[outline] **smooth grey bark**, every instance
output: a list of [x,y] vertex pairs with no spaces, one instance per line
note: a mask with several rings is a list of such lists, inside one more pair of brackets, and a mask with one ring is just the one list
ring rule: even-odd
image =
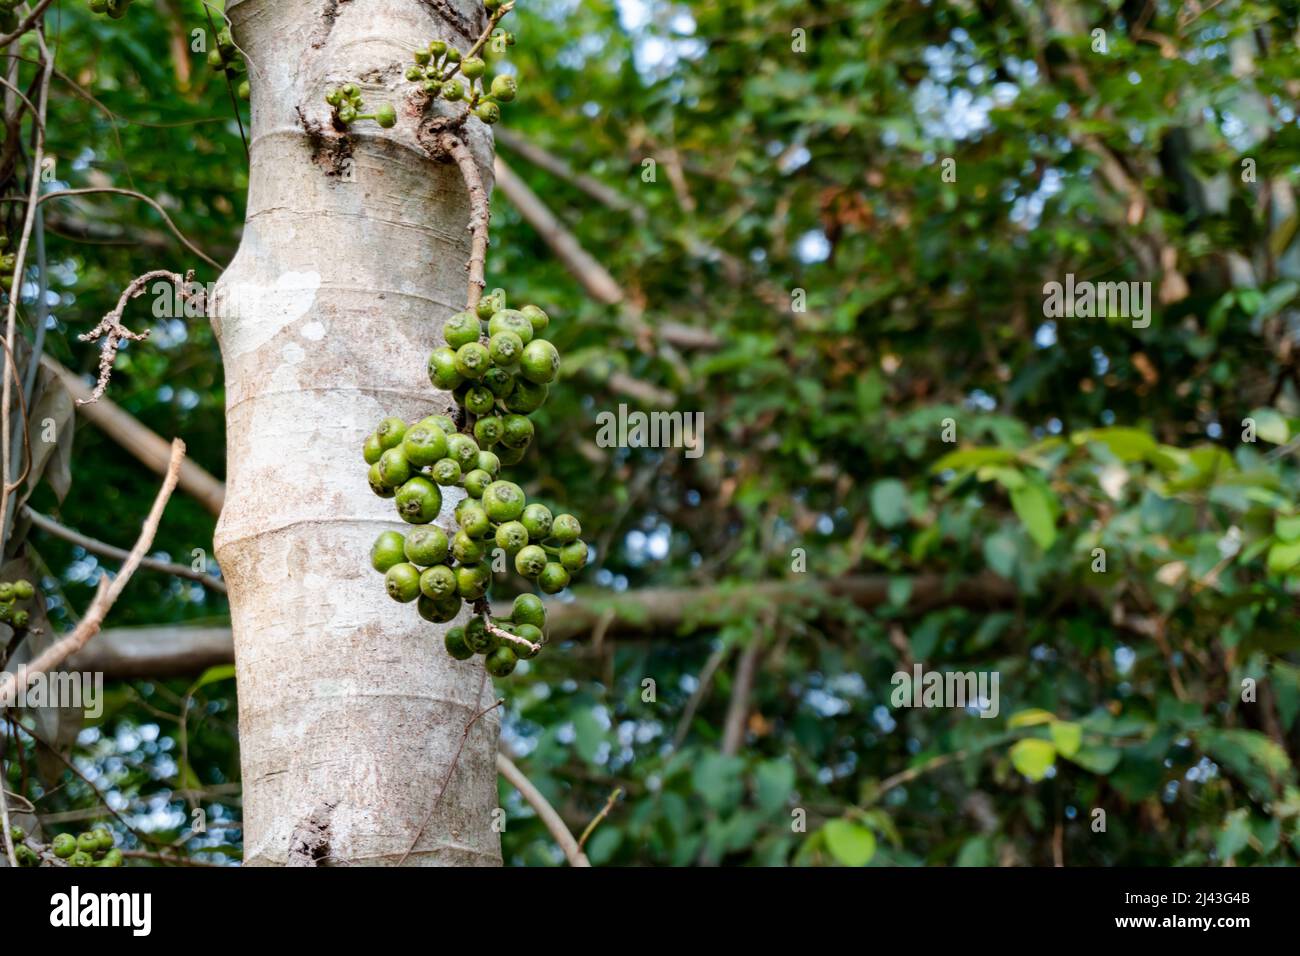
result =
[[[312,859],[325,865],[397,863],[437,799],[469,720],[493,701],[480,661],[456,662],[442,648],[443,627],[420,620],[413,606],[393,605],[368,560],[370,544],[384,528],[406,530],[392,504],[368,490],[362,440],[388,414],[411,420],[450,409],[450,395],[433,390],[424,371],[428,352],[440,341],[441,321],[465,305],[470,208],[457,166],[428,158],[415,139],[420,112],[402,75],[415,48],[437,36],[465,50],[487,22],[481,6],[468,0],[234,0],[228,6],[236,41],[247,56],[252,94],[251,164],[246,225],[238,252],[216,287],[212,311],[226,373],[228,491],[216,536],[216,554],[229,586],[237,668],[246,865],[283,865],[309,831]],[[408,864],[500,864],[499,840],[490,823],[496,797],[497,714],[475,721],[436,811]],[[332,129],[325,91],[350,80],[362,88],[366,111],[390,101],[400,117],[391,131],[360,120],[344,135]],[[485,127],[471,118],[465,132],[487,182],[491,181],[491,141]],[[439,523],[445,527],[457,497],[447,493]]]

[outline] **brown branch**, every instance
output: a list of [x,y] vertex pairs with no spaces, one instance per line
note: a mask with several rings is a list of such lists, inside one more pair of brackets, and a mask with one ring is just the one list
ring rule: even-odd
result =
[[144,293],[146,286],[154,280],[167,279],[174,284],[182,302],[194,297],[189,288],[194,276],[193,270],[188,271],[185,276],[165,270],[153,270],[137,277],[123,290],[115,307],[101,319],[100,323],[91,330],[78,336],[81,341],[92,342],[104,337],[99,366],[99,374],[97,384],[88,398],[77,398],[76,405],[92,404],[100,399],[108,385],[118,350],[124,341],[145,341],[150,334],[149,330],[139,333],[134,332],[122,324],[122,315],[128,302]]
[[605,804],[584,830],[578,841],[579,849],[583,848],[588,839],[598,826],[608,815],[616,803],[622,796],[624,792],[620,786],[612,791]]
[[[757,607],[838,598],[868,609],[886,602],[891,578],[885,575],[862,575],[805,584],[788,581],[772,581],[735,587],[649,588],[613,595],[606,592],[580,591],[576,600],[567,603],[547,602],[548,643],[587,639],[604,620],[607,635],[628,639],[685,641],[690,636],[681,633],[684,622],[700,622],[691,633],[704,637],[715,632],[708,622],[736,614],[752,615]],[[233,644],[228,628],[170,625],[147,628],[111,629],[77,658],[79,669],[101,671],[109,678],[192,674],[211,665],[233,662]],[[942,575],[919,575],[912,578],[908,612],[914,614],[945,606],[991,609],[1015,605],[1019,595],[1011,583],[988,572],[952,582]],[[701,672],[701,684],[708,685],[710,675]]]
[[[106,397],[92,404],[78,401],[79,413],[149,468],[160,474],[166,474],[170,457],[169,443]],[[181,465],[179,486],[205,506],[211,514],[220,515],[224,503],[225,485],[196,463],[187,458]],[[91,391],[76,374],[48,356],[44,356],[41,361],[43,366],[57,375],[63,384],[76,399],[89,398]]]
[[33,678],[57,666],[83,647],[101,628],[102,622],[151,546],[166,505],[177,483],[185,451],[185,444],[177,438],[172,445],[172,452],[167,474],[143,526],[139,537],[128,558],[110,584],[106,575],[102,577],[94,598],[77,626],[28,663],[11,672],[0,675],[0,708],[11,706],[16,698],[18,687],[26,687]]
[[53,1],[54,0],[41,0],[19,24],[12,33],[0,35],[0,48],[6,47],[16,39],[30,31]]
[[219,271],[223,270],[222,266],[205,253],[179,230],[166,211],[156,200],[142,193],[132,190],[115,187],[83,187],[85,188],[66,189],[45,193],[35,200],[38,203],[43,203],[52,199],[99,193],[123,195],[138,199],[150,205],[163,219],[167,227],[188,250]]
[[[118,560],[124,560],[129,557],[129,551],[90,537],[67,527],[49,517],[24,506],[21,512],[39,529],[76,545],[89,552]],[[193,570],[190,566],[145,557],[140,563],[140,567],[196,581],[213,590],[223,594],[227,593],[227,587],[224,581],[211,575]]]
[[590,867],[591,863],[583,851],[581,842],[576,840],[562,819],[545,797],[507,756],[498,752],[496,759],[497,770],[520,794],[534,810],[563,852],[570,865],[577,867]]
[[469,196],[471,212],[467,229],[472,233],[471,253],[467,268],[468,274],[467,309],[474,309],[479,301],[486,283],[484,277],[487,249],[489,242],[490,211],[488,194],[476,162],[470,150],[460,138],[449,132],[444,132],[438,139],[439,147],[456,161],[466,185]]
[[[733,756],[738,753],[743,742],[749,707],[750,698],[758,660],[763,647],[762,634],[755,634],[744,649],[737,664],[725,721],[721,753],[726,756]],[[772,616],[770,612],[766,617],[770,621]]]

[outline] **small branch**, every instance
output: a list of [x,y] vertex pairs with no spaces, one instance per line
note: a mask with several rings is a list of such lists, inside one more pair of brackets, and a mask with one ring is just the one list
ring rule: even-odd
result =
[[755,676],[757,662],[763,646],[762,634],[753,637],[742,653],[737,665],[726,717],[721,752],[728,757],[737,754],[743,741],[749,709],[750,696]]
[[598,826],[608,815],[615,804],[622,796],[624,792],[620,786],[612,791],[604,806],[585,828],[578,841],[579,849],[583,848],[588,839]]
[[118,350],[123,341],[144,341],[149,336],[149,329],[141,333],[136,333],[124,326],[121,321],[123,312],[129,301],[140,296],[151,281],[166,279],[174,283],[183,302],[194,297],[188,287],[195,277],[192,269],[185,276],[165,270],[154,270],[137,277],[122,292],[115,308],[105,315],[98,325],[90,331],[79,335],[81,341],[92,342],[104,337],[99,366],[99,375],[97,383],[89,398],[77,398],[76,405],[95,403],[103,394],[109,382]]
[[[0,786],[0,825],[3,829],[3,837],[5,852],[10,866],[14,868],[18,866],[13,843],[6,793],[3,786]],[[4,779],[2,771],[4,770],[3,761],[0,761],[0,780]]]
[[173,855],[169,853],[137,850],[122,851],[123,858],[130,858],[143,859],[171,864],[179,866],[198,867],[219,867],[221,864],[204,861],[199,861]]
[[[415,848],[441,802],[451,778],[458,764],[462,752],[471,730],[475,723],[485,715],[505,703],[505,698],[498,698],[493,704],[474,714],[464,727],[461,739],[433,804],[430,808],[409,846],[397,863],[398,866],[402,865]],[[487,672],[484,670],[479,689],[480,694],[486,682]],[[476,701],[480,698],[476,695]]]
[[177,483],[180,468],[185,452],[185,444],[177,438],[172,444],[172,452],[167,474],[142,528],[140,536],[119,572],[110,584],[106,575],[102,577],[94,598],[81,620],[71,632],[58,640],[30,662],[11,672],[0,675],[0,708],[11,706],[16,699],[18,686],[26,687],[31,679],[57,666],[82,647],[100,630],[105,617],[131,578],[153,542],[165,507]]
[[82,195],[102,193],[123,195],[138,199],[150,205],[163,219],[168,228],[187,249],[217,270],[222,272],[222,266],[200,249],[183,234],[172,220],[164,208],[154,199],[137,191],[115,187],[86,187],[82,188],[59,190],[42,194],[35,200],[38,204],[54,199]]
[[0,35],[0,48],[6,47],[15,40],[31,30],[53,0],[41,0],[19,24],[11,34]]
[[724,643],[711,653],[705,663],[697,680],[697,685],[679,719],[672,745],[673,750],[679,749],[689,733],[691,723],[699,707],[710,688],[714,675],[731,651],[731,647]]
[[[76,545],[89,552],[118,560],[125,560],[129,555],[128,551],[82,534],[61,524],[49,517],[24,506],[22,512],[37,528]],[[139,564],[144,568],[196,581],[213,590],[223,594],[228,593],[225,582],[211,575],[196,571],[186,565],[144,557]]]
[[498,752],[496,762],[498,772],[519,792],[538,815],[563,852],[570,865],[577,867],[590,867],[591,863],[583,852],[580,842],[575,840],[565,823],[544,796],[508,757]]
[[472,235],[471,254],[468,264],[467,308],[472,310],[477,306],[486,284],[484,278],[490,219],[489,197],[473,155],[463,141],[452,133],[443,133],[438,140],[440,148],[454,159],[459,167],[468,191],[471,210],[468,228]]
[[467,52],[463,54],[462,59],[452,64],[452,68],[442,77],[444,82],[455,76],[459,70],[464,59],[477,56],[486,44],[498,23],[513,9],[516,3],[512,2],[503,3],[490,17],[487,25],[476,41]]

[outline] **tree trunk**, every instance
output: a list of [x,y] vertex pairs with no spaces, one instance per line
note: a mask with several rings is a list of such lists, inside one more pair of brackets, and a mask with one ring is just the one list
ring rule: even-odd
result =
[[[325,865],[398,863],[437,801],[437,807],[409,863],[499,865],[499,840],[491,825],[496,796],[497,711],[475,721],[440,801],[438,797],[471,718],[492,703],[481,660],[456,662],[443,650],[443,629],[390,600],[368,559],[371,542],[384,529],[407,530],[388,501],[368,490],[362,440],[388,414],[410,419],[451,411],[450,396],[431,388],[424,367],[446,317],[465,306],[470,209],[458,167],[429,159],[414,138],[419,111],[407,103],[409,51],[437,36],[466,50],[487,21],[478,0],[235,0],[228,5],[236,41],[248,58],[252,98],[251,163],[246,225],[239,251],[217,285],[212,312],[226,375],[228,493],[216,534],[216,555],[229,586],[237,670],[246,864],[290,863],[291,843]],[[393,103],[400,119],[391,131],[359,120],[346,135],[333,129],[325,91],[351,80],[361,87],[366,112]],[[476,160],[490,183],[492,142],[474,119],[467,130]],[[444,492],[443,527],[458,498]]]

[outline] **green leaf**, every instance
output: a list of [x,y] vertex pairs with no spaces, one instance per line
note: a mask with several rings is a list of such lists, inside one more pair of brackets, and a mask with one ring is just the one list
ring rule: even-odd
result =
[[1051,742],[1034,738],[1027,738],[1019,741],[1010,748],[1010,757],[1016,770],[1033,782],[1041,781],[1055,762],[1056,751]]
[[1287,516],[1279,515],[1275,520],[1274,534],[1282,541],[1290,543],[1300,539],[1300,515],[1294,516]]
[[220,681],[234,678],[236,673],[234,664],[224,664],[210,667],[199,677],[189,690],[191,696],[202,687]]
[[1267,567],[1269,572],[1275,574],[1284,574],[1300,563],[1300,541],[1288,542],[1278,541],[1269,548],[1267,560]]
[[843,865],[853,867],[863,866],[871,860],[876,851],[876,839],[871,830],[857,823],[848,820],[836,819],[826,823],[823,830],[828,848],[834,857]]
[[1258,408],[1251,412],[1250,416],[1256,423],[1255,433],[1257,438],[1278,445],[1284,444],[1290,439],[1290,429],[1286,418],[1273,408]]
[[1054,499],[1049,491],[1044,486],[1030,483],[1011,491],[1011,499],[1014,510],[1024,524],[1030,535],[1043,550],[1049,549],[1056,539],[1054,508]]
[[871,510],[877,522],[885,528],[894,528],[904,523],[908,516],[908,504],[906,487],[897,479],[885,479],[876,483],[872,488],[870,496]]
[[743,782],[742,778],[743,762],[740,758],[707,752],[695,765],[692,772],[692,782],[695,789],[712,809],[721,810],[736,806],[743,794]]
[[1015,728],[1032,726],[1050,723],[1056,718],[1050,711],[1038,708],[1031,708],[1016,712],[1008,718],[1008,728]]
[[796,775],[793,763],[788,760],[769,760],[759,764],[755,772],[756,799],[760,808],[769,814],[784,807],[795,784]]
[[582,707],[574,712],[572,716],[575,733],[575,746],[580,756],[588,763],[594,762],[598,754],[605,735],[604,730],[594,712],[590,707]]
[[1118,748],[1105,745],[1083,745],[1068,757],[1070,761],[1094,774],[1103,775],[1109,774],[1118,764],[1122,754]]
[[1157,443],[1151,435],[1143,431],[1127,427],[1112,427],[1086,431],[1076,434],[1073,440],[1077,443],[1096,441],[1104,444],[1120,461],[1131,462],[1140,461],[1157,449]]
[[1082,728],[1080,724],[1072,722],[1059,720],[1052,722],[1049,726],[1049,732],[1056,751],[1066,758],[1070,758],[1079,751],[1082,740]]
[[1004,465],[1015,461],[1015,452],[1007,449],[995,448],[970,448],[954,451],[940,458],[931,468],[932,472],[941,472],[945,470],[956,470],[971,469],[989,465]]
[[1229,813],[1225,819],[1224,824],[1217,837],[1216,848],[1221,863],[1227,863],[1238,853],[1247,847],[1250,838],[1249,815],[1249,808],[1242,807]]

